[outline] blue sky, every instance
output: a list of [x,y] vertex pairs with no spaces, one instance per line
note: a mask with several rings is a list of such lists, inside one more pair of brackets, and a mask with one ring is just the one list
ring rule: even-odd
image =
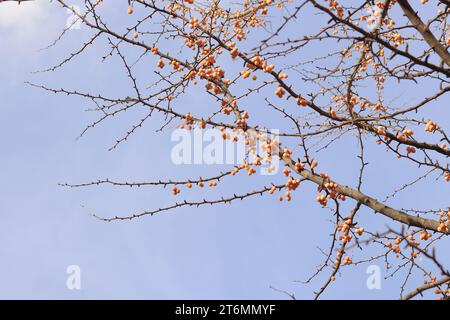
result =
[[[87,51],[84,56],[55,73],[30,74],[58,61],[85,39],[88,30],[72,30],[58,46],[44,51],[38,50],[49,44],[65,26],[68,14],[55,4],[39,0],[34,4],[0,4],[0,148],[0,200],[0,298],[125,299],[285,299],[285,295],[272,290],[270,286],[295,293],[298,298],[307,299],[320,287],[328,272],[307,286],[294,281],[306,279],[324,259],[317,247],[327,248],[332,228],[329,213],[314,202],[315,187],[310,185],[289,204],[278,204],[274,197],[254,198],[238,204],[200,208],[185,208],[129,222],[102,223],[88,214],[94,212],[101,215],[124,215],[173,203],[170,190],[150,189],[135,190],[100,187],[77,189],[62,188],[57,184],[84,182],[108,177],[120,180],[152,180],[206,176],[224,168],[215,166],[177,166],[171,163],[170,154],[173,144],[170,140],[171,129],[155,134],[161,119],[153,119],[128,141],[113,151],[107,150],[128,128],[140,113],[133,112],[116,121],[109,122],[91,131],[81,139],[76,139],[85,126],[95,119],[91,112],[84,112],[91,106],[85,100],[53,95],[26,85],[25,81],[111,94],[118,93],[125,95],[129,87],[117,60],[100,62],[105,47],[97,46]],[[368,151],[369,159],[367,193],[380,198],[411,179],[411,166],[396,160],[372,146]],[[366,285],[366,265],[345,269],[323,298],[398,298],[398,285],[402,279],[382,280],[382,290],[369,290]],[[319,164],[339,182],[354,184],[357,160],[355,154],[346,150],[357,150],[355,138],[347,137],[322,155]],[[392,202],[396,208],[417,206],[423,208],[445,206],[449,193],[445,182],[432,180],[431,184],[418,184],[411,193],[402,194]],[[210,198],[259,187],[263,177],[228,181],[209,194]],[[68,290],[66,286],[66,268],[70,265],[80,265],[82,290]],[[364,225],[382,227],[391,222],[363,208],[359,220]],[[184,96],[182,103],[200,108],[211,101],[195,93]],[[415,101],[410,87],[396,87],[391,96],[408,91],[407,101]],[[443,262],[449,262],[448,244],[440,248]],[[118,17],[127,6],[117,7],[113,13]],[[191,200],[196,198],[196,192],[186,193]],[[419,285],[423,278],[413,278]]]

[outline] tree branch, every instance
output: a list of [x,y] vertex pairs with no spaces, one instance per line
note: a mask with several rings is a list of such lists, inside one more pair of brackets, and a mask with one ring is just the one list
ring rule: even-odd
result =
[[440,57],[449,67],[450,65],[450,55],[448,52],[435,37],[428,27],[420,18],[414,10],[410,5],[407,0],[397,0],[402,9],[405,15],[411,23],[416,30],[422,35],[424,39],[428,44]]

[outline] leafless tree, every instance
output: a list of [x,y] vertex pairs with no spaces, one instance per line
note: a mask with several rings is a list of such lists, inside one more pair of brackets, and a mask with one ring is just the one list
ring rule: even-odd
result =
[[[448,246],[450,208],[435,207],[430,203],[428,208],[398,208],[394,198],[419,182],[428,184],[431,189],[437,181],[450,181],[448,136],[445,130],[448,119],[434,120],[430,108],[448,101],[450,61],[449,1],[424,0],[420,1],[395,0],[373,1],[351,0],[246,0],[235,3],[217,0],[137,0],[129,2],[127,28],[115,27],[102,8],[106,2],[85,0],[84,12],[76,12],[66,0],[56,0],[61,6],[73,12],[92,33],[91,38],[59,63],[43,71],[54,71],[78,57],[89,47],[106,38],[109,48],[104,60],[116,55],[122,62],[135,94],[121,98],[32,84],[50,92],[86,98],[92,102],[99,116],[84,132],[109,119],[116,119],[127,110],[143,107],[147,112],[112,148],[124,142],[156,114],[163,114],[166,120],[160,129],[167,129],[172,122],[186,131],[195,128],[215,128],[222,130],[224,139],[236,140],[233,133],[245,133],[249,150],[254,138],[265,145],[265,154],[255,154],[252,160],[211,177],[149,182],[121,182],[108,179],[67,186],[80,187],[105,184],[130,187],[171,187],[175,197],[186,188],[200,188],[207,184],[212,187],[231,179],[245,179],[245,173],[252,175],[257,167],[280,158],[284,173],[269,179],[285,179],[280,183],[271,182],[246,193],[205,200],[202,192],[198,201],[177,200],[170,206],[139,213],[98,218],[105,221],[135,219],[182,207],[195,207],[228,203],[264,194],[277,194],[280,201],[290,201],[300,189],[300,184],[309,183],[317,187],[317,202],[331,211],[333,222],[332,238],[323,263],[306,283],[312,281],[318,274],[329,273],[327,280],[314,295],[317,299],[335,281],[341,269],[378,260],[385,261],[393,277],[406,269],[407,276],[401,290],[403,299],[414,298],[432,288],[441,300],[450,297],[450,273],[437,257],[434,248],[440,243]],[[365,173],[368,153],[386,153],[394,155],[392,161],[403,161],[410,171],[411,181],[402,185],[384,199],[378,200],[364,191],[364,186],[371,183]],[[332,174],[318,171],[322,151],[348,136],[354,138],[358,146],[354,152],[360,163],[356,180],[351,187],[333,179]],[[194,114],[177,102],[189,89],[208,96],[215,108],[205,106],[202,113]],[[385,100],[386,87],[404,86],[412,90],[425,88],[417,102]],[[135,70],[142,60],[147,66],[149,58],[154,60],[154,72],[161,79],[150,87],[142,87]],[[371,226],[359,226],[356,218],[371,211],[381,214],[378,218],[394,224],[385,230],[369,230]],[[269,112],[280,115],[286,122],[279,135],[283,139],[283,146],[267,137],[273,126]],[[380,252],[355,262],[347,252],[368,244]],[[426,281],[408,294],[404,288],[414,271],[422,274]],[[315,19],[305,31],[299,26],[307,15]],[[131,63],[129,51],[139,52],[139,58]],[[248,105],[250,101],[259,101],[260,110]],[[425,260],[433,263],[434,272],[423,265]],[[68,26],[55,43],[68,34]],[[343,172],[355,169],[342,167]],[[293,29],[300,31],[291,35]]]

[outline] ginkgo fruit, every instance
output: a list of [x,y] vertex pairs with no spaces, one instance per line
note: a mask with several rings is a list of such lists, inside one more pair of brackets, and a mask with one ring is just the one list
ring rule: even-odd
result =
[[297,100],[296,101],[297,105],[302,106],[306,106],[308,105],[308,101],[306,99],[299,97],[295,99]]

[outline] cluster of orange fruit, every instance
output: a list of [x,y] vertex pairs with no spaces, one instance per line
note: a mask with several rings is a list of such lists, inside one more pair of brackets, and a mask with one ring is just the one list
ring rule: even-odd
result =
[[282,159],[286,161],[289,161],[291,158],[292,154],[292,150],[288,149],[289,148],[284,148],[283,150]]
[[431,238],[432,236],[432,234],[426,231],[426,230],[422,232],[421,231],[420,238],[420,239],[425,241]]
[[326,195],[319,193],[316,197],[316,201],[320,204],[325,207],[327,205],[328,201],[328,199]]
[[408,138],[412,136],[414,132],[413,131],[409,129],[406,129],[401,132],[402,133],[397,134],[397,139],[402,142],[405,142]]
[[337,231],[341,232],[342,233],[339,237],[339,239],[344,245],[352,240],[352,236],[350,233],[351,228],[353,227],[351,219],[346,219],[342,225],[339,225],[336,227]]
[[350,257],[348,256],[346,256],[343,260],[343,265],[348,265],[352,264],[352,261]]
[[[223,10],[217,5],[212,6],[210,11],[198,8],[193,9],[195,12],[200,13],[203,17],[192,17],[186,18],[188,26],[193,29],[185,39],[185,43],[187,47],[193,49],[198,48],[202,57],[198,57],[199,64],[195,69],[190,69],[185,77],[197,84],[196,77],[209,81],[205,87],[207,91],[212,90],[216,94],[223,94],[223,89],[216,84],[220,82],[226,87],[231,81],[225,78],[225,73],[221,67],[215,65],[217,56],[222,54],[223,49],[228,49],[233,59],[240,55],[233,38],[240,41],[244,39],[249,30],[244,30],[244,26],[247,28],[261,25],[260,21],[254,18],[258,11],[265,15],[268,11],[268,7],[275,2],[272,0],[263,0],[258,2],[255,6],[248,11],[242,12],[238,10],[234,14],[228,11]],[[216,24],[219,25],[222,17],[232,24],[234,33],[228,29],[228,23],[223,32],[225,36],[224,41],[227,47],[221,48],[209,48],[208,43],[204,37],[205,32],[210,32]],[[254,57],[249,65],[249,69],[259,68],[266,72],[273,72],[275,65],[269,65],[260,57]],[[183,15],[191,9],[175,3],[170,3],[165,7],[173,13],[175,17]],[[165,60],[169,58],[161,54],[155,46],[151,51],[160,57],[157,63],[157,67],[162,68],[167,64]],[[183,68],[178,60],[173,59],[168,62],[175,71],[182,72]],[[235,109],[227,102],[225,107],[221,111],[228,116]],[[238,125],[241,127],[246,127],[245,116],[238,120]],[[251,70],[244,70],[241,75],[245,78],[251,76]],[[282,79],[289,77],[287,73],[276,75]],[[133,14],[134,10],[130,7],[127,14]],[[244,5],[247,9],[250,3],[246,1]],[[193,4],[195,1],[184,1],[188,4]],[[134,38],[139,37],[136,32]],[[256,81],[256,75],[252,78]],[[277,7],[283,7],[278,4]]]
[[282,98],[286,92],[281,86],[279,87],[275,90],[275,94],[280,98]]
[[199,26],[199,22],[198,18],[194,17],[189,20],[189,26],[192,28],[190,29],[194,29],[198,27]]
[[[340,250],[337,253],[335,261],[334,259],[334,264],[337,269],[339,267],[341,263],[341,258],[342,260],[342,261],[342,265],[350,265],[354,262],[352,260],[349,256],[345,256],[343,259],[342,258],[343,254],[343,252],[344,251]],[[335,279],[335,277],[333,276],[329,278],[331,279],[329,280],[334,281]]]
[[172,194],[175,195],[179,195],[177,194],[181,193],[181,191],[175,184],[172,189]]
[[297,97],[296,100],[297,105],[302,106],[307,106],[309,102],[305,99],[301,97]]
[[448,220],[445,222],[441,222],[438,227],[438,231],[441,232],[447,232],[449,231],[449,227],[450,221]]
[[339,5],[338,1],[332,0],[329,3],[329,8],[333,11],[335,11],[337,16],[340,18],[342,18],[344,13],[344,8]]
[[393,245],[390,241],[385,244],[385,246],[394,252],[396,257],[399,257],[401,252],[400,245],[404,239],[400,236],[397,236],[395,240],[394,245]]
[[[406,237],[407,240],[410,246],[414,247],[418,247],[420,244],[420,243],[416,241],[413,234],[408,234]],[[427,237],[428,237],[428,235],[424,236]]]
[[[196,120],[190,113],[189,111],[185,116],[184,121],[184,123],[180,124],[178,127],[181,129],[186,129],[191,130],[193,125]],[[202,120],[198,122],[199,124],[199,126],[205,126],[205,124],[204,120]]]
[[[339,192],[339,185],[331,180],[329,176],[328,175],[324,173],[320,173],[320,175],[323,179],[323,183],[321,187],[318,188],[319,193],[316,198],[316,201],[323,206],[326,206],[329,198],[334,200],[338,200],[345,201],[346,198],[344,194],[340,193]],[[317,166],[317,162],[313,161],[311,165],[312,169]],[[327,195],[320,193],[320,192],[325,189],[327,191]]]
[[444,178],[446,182],[449,182],[450,180],[450,172],[448,171],[444,173]]
[[285,184],[285,189],[289,191],[290,190],[295,191],[298,187],[299,186],[301,181],[300,179],[296,179],[291,176],[287,181]]
[[430,120],[426,123],[425,127],[425,131],[427,132],[431,132],[434,133],[435,131],[439,129],[439,127],[437,123],[431,120]]

